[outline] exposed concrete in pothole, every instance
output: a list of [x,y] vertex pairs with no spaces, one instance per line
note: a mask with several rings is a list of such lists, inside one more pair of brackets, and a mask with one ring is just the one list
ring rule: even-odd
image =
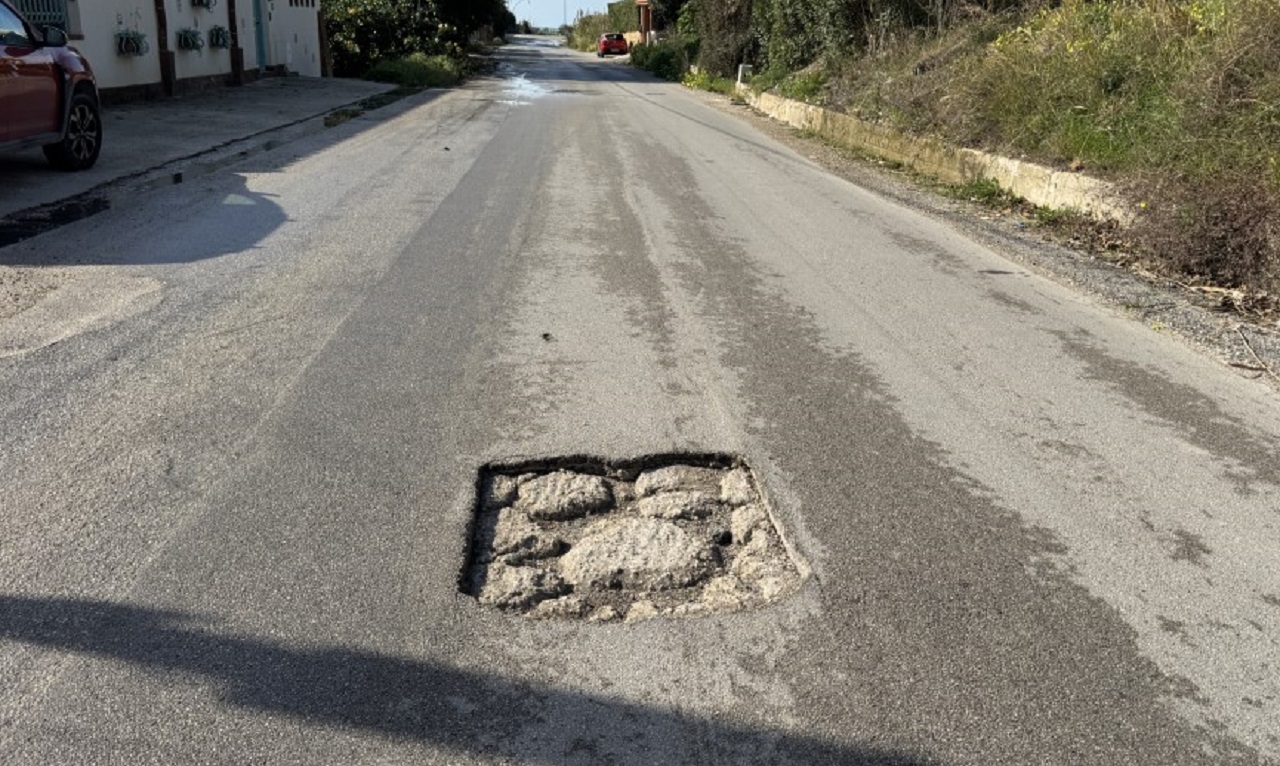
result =
[[734,458],[682,456],[613,464],[595,460],[575,460],[556,465],[495,466],[483,469],[478,483],[477,514],[463,589],[485,605],[535,618],[633,622],[661,616],[691,616],[756,608],[795,592],[803,578],[775,527],[772,516],[749,468]]

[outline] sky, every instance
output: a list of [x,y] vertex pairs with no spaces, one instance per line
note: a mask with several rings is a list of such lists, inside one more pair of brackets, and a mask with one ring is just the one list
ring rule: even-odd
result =
[[507,6],[520,21],[527,20],[535,27],[559,27],[565,20],[566,9],[570,24],[580,9],[587,13],[604,12],[607,4],[606,0],[507,0]]

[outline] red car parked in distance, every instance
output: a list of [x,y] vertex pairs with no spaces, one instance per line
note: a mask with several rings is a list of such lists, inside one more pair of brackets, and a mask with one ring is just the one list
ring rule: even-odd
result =
[[607,33],[601,35],[598,42],[597,55],[602,58],[607,55],[612,54],[625,55],[629,53],[629,47],[624,35],[621,33]]
[[0,0],[0,151],[6,152],[41,146],[48,161],[56,167],[68,170],[86,170],[96,162],[101,149],[102,127],[97,86],[89,63],[79,52],[67,45],[67,34],[59,28],[34,26],[5,0]]

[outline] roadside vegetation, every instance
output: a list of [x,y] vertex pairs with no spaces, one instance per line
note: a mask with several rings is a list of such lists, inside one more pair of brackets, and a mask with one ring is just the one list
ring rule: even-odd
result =
[[600,35],[615,30],[610,27],[608,14],[590,14],[578,18],[575,24],[565,30],[566,45],[574,49],[586,52],[595,52]]
[[565,27],[561,30],[566,39],[566,44],[574,49],[589,52],[597,51],[597,42],[602,34],[613,32],[633,32],[638,30],[638,16],[634,0],[617,0],[608,5],[605,13],[584,14],[578,17],[573,25]]
[[405,87],[421,88],[428,87],[449,87],[455,85],[462,80],[466,73],[466,62],[456,57],[441,54],[428,55],[419,51],[398,59],[378,61],[365,75],[366,79],[396,84]]
[[334,75],[342,77],[360,77],[397,84],[407,88],[440,87],[455,84],[474,68],[469,53],[518,27],[504,0],[322,0],[322,9]]
[[1141,214],[1133,228],[1106,241],[1124,252],[1113,256],[1182,282],[1229,287],[1242,293],[1238,308],[1260,311],[1280,309],[1280,1],[1258,0],[653,0],[655,16],[667,28],[667,41],[633,53],[633,62],[661,75],[706,88],[733,76],[740,62],[754,66],[753,87],[836,109],[905,131],[1107,177],[1119,183]]
[[659,77],[678,83],[684,79],[696,60],[697,52],[696,40],[678,35],[677,37],[647,45],[636,46],[631,52],[631,61],[634,66],[649,71]]
[[722,94],[728,96],[734,96],[736,92],[735,81],[729,78],[712,74],[706,70],[700,68],[695,71],[687,72],[682,79],[682,83],[688,87]]

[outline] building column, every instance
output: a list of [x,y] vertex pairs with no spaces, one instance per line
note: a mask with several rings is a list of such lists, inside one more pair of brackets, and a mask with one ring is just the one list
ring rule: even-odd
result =
[[244,52],[239,40],[239,30],[236,0],[227,0],[228,23],[230,34],[230,57],[231,69],[230,80],[232,85],[244,85]]
[[639,30],[641,34],[642,43],[646,44],[650,42],[650,34],[652,30],[652,17],[651,8],[647,0],[637,0],[638,13],[639,17]]
[[174,96],[176,91],[176,60],[175,53],[169,46],[166,0],[156,0],[154,5],[157,25],[158,51],[161,74],[161,83],[163,94],[169,97]]

